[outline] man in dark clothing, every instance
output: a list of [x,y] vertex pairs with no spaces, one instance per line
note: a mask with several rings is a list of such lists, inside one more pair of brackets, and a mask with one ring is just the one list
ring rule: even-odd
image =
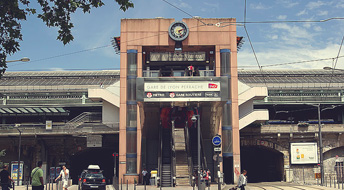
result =
[[10,181],[15,182],[11,179],[10,174],[8,171],[8,167],[9,166],[5,165],[4,164],[3,169],[0,173],[1,184],[2,190],[9,190],[10,185],[9,181],[10,183]]

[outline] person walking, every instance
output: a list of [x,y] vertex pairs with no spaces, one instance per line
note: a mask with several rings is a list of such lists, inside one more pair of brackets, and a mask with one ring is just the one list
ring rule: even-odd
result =
[[65,165],[61,167],[63,168],[62,169],[59,175],[55,180],[55,183],[60,177],[62,181],[62,184],[63,190],[68,190],[68,183],[69,175],[69,171],[66,167]]
[[42,190],[44,189],[43,174],[43,170],[41,169],[42,165],[42,161],[38,161],[37,166],[37,167],[32,170],[31,175],[31,180],[32,190]]
[[144,168],[142,172],[143,178],[143,184],[146,185],[144,184],[148,185],[147,181],[148,181],[147,177],[148,179],[148,173],[146,169]]
[[8,165],[4,165],[3,168],[3,169],[0,173],[0,177],[2,190],[9,190],[10,185],[11,187],[10,181],[15,182],[11,179],[10,174],[8,171]]
[[238,186],[241,190],[245,190],[245,186],[247,185],[247,178],[246,174],[247,176],[247,171],[245,170],[244,169],[239,177]]

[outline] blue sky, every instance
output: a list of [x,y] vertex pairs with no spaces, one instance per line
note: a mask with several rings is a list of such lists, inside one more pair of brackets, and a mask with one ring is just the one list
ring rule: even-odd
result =
[[[288,64],[283,64],[296,62],[330,58],[337,56],[344,33],[344,19],[331,20],[327,22],[311,23],[304,22],[300,23],[286,22],[282,21],[317,21],[335,17],[344,18],[344,0],[317,0],[313,1],[303,0],[246,0],[246,22],[269,21],[281,21],[280,23],[272,23],[266,24],[258,23],[246,24],[246,28],[250,37],[260,65],[265,69],[320,69],[326,66],[332,66],[335,60],[329,60]],[[9,56],[7,60],[15,60],[24,57],[29,57],[32,61],[25,63],[9,63],[7,71],[76,70],[98,70],[119,69],[119,57],[111,45],[111,38],[120,34],[120,19],[125,18],[153,18],[157,17],[174,18],[178,20],[191,17],[161,0],[132,0],[136,7],[125,12],[120,11],[118,6],[113,0],[104,0],[106,5],[100,8],[91,10],[91,14],[84,14],[80,11],[71,17],[74,24],[73,34],[75,38],[70,44],[64,46],[60,41],[56,40],[58,29],[46,27],[43,22],[34,16],[29,16],[26,22],[22,22],[23,41],[21,43],[21,51]],[[245,0],[166,0],[172,4],[182,9],[191,15],[206,18],[236,18],[238,22],[244,21]],[[237,36],[244,36],[245,42],[238,54],[238,69],[258,69],[257,63],[243,26],[237,26]],[[335,68],[344,68],[344,58],[339,58]],[[32,6],[36,7],[34,0],[32,0]],[[343,49],[339,55],[344,56]]]

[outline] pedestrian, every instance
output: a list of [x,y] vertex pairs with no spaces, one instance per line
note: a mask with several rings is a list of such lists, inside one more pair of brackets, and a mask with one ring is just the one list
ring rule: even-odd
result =
[[209,186],[211,182],[211,173],[209,169],[206,171],[207,175],[207,186]]
[[0,177],[2,190],[9,190],[9,189],[11,186],[10,181],[15,182],[11,179],[10,174],[8,171],[8,165],[4,165],[3,168],[3,169],[0,173]]
[[61,167],[63,168],[62,169],[59,175],[55,180],[55,183],[60,177],[62,181],[63,190],[69,190],[67,189],[68,187],[69,171],[66,167],[65,165]]
[[37,167],[32,170],[31,175],[31,180],[32,190],[42,190],[44,189],[43,174],[43,170],[41,169],[42,165],[42,161],[38,161],[37,163]]
[[247,178],[246,174],[247,176],[247,171],[245,170],[244,169],[239,177],[238,186],[238,188],[242,189],[240,190],[245,190],[245,186],[247,185]]
[[148,173],[146,169],[144,168],[142,172],[143,178],[143,182],[142,183],[147,185],[148,183],[147,184]]

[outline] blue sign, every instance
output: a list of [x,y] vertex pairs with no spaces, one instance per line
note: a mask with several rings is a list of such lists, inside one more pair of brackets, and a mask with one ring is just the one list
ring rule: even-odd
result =
[[212,142],[214,146],[220,146],[222,141],[221,137],[218,135],[217,135],[212,138]]

